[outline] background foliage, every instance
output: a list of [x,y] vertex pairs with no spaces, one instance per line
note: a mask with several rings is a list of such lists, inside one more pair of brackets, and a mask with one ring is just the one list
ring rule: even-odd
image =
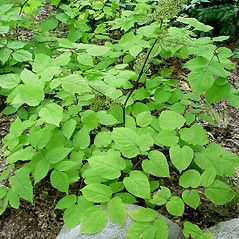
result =
[[192,1],[187,7],[187,11],[189,15],[196,18],[203,23],[208,24],[214,27],[213,32],[214,35],[219,35],[221,34],[230,35],[233,40],[238,40],[238,25],[239,27],[238,15],[239,9],[238,0],[227,1],[223,0],[214,0],[210,1],[206,0],[202,1],[201,0],[197,1]]

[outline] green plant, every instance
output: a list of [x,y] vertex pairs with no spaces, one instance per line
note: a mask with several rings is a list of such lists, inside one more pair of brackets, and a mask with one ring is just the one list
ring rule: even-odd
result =
[[[108,24],[114,27],[106,29],[110,33],[120,28],[122,36],[95,44],[70,41],[70,39],[52,37],[53,41],[27,41],[31,58],[19,60],[18,67],[7,68],[12,59],[7,59],[4,63],[5,74],[0,75],[0,93],[5,96],[8,105],[3,111],[6,115],[15,114],[16,118],[11,125],[9,134],[4,138],[4,147],[6,160],[8,167],[0,176],[1,183],[0,190],[0,215],[4,212],[8,205],[18,209],[21,198],[33,203],[33,185],[49,177],[52,186],[65,195],[56,205],[56,209],[64,209],[64,221],[69,228],[81,223],[81,233],[97,233],[103,229],[107,221],[106,206],[109,211],[109,217],[116,223],[123,227],[126,217],[125,203],[136,203],[146,207],[128,213],[135,221],[129,229],[127,238],[168,238],[168,229],[162,218],[157,218],[157,209],[162,206],[174,217],[182,216],[186,206],[196,209],[204,197],[217,205],[228,204],[237,194],[226,182],[225,177],[233,177],[235,168],[239,165],[238,155],[223,149],[219,144],[209,142],[206,132],[197,120],[210,104],[226,99],[234,106],[238,108],[238,93],[228,82],[229,70],[234,68],[234,64],[228,59],[234,54],[226,47],[217,47],[215,43],[225,40],[227,37],[210,37],[196,38],[195,31],[208,32],[212,28],[192,18],[175,18],[179,10],[178,4],[174,5],[173,15],[169,14],[161,15],[162,11],[167,11],[174,1],[170,0],[159,6],[154,18],[146,10],[142,23],[135,28],[133,19],[138,13],[136,9],[129,23],[125,29],[124,13]],[[204,233],[195,225],[189,222],[184,222],[184,233],[187,238],[212,238],[211,234]],[[171,179],[171,172],[178,172],[178,186],[181,190],[180,194],[162,182],[164,178]],[[179,88],[178,81],[185,75],[191,88],[190,93]],[[70,189],[77,182],[79,186],[78,194],[73,194]],[[149,9],[148,4],[142,0],[139,9]],[[168,63],[177,60],[185,63],[168,66]],[[169,20],[177,22],[180,27],[172,26]],[[205,97],[206,104],[200,104],[201,97]]]

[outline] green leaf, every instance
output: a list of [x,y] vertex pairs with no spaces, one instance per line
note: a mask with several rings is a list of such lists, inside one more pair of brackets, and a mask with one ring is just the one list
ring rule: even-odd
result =
[[81,53],[77,55],[77,59],[79,63],[85,66],[89,66],[94,67],[93,57],[92,56],[88,54]]
[[180,173],[187,168],[191,164],[194,154],[192,149],[188,146],[183,146],[182,148],[178,145],[174,146],[172,146],[169,151],[170,155],[170,158],[173,164],[178,170]]
[[39,80],[38,76],[31,71],[26,69],[25,69],[20,73],[20,77],[21,79],[26,85],[41,86],[42,89],[45,86],[43,85],[41,80]]
[[26,104],[30,106],[36,106],[40,104],[40,102],[44,100],[44,92],[42,88],[38,86],[32,85],[19,85],[14,91],[14,99],[12,100],[12,104],[20,104],[18,105]]
[[155,233],[156,229],[155,226],[150,223],[146,222],[136,222],[132,224],[131,224],[128,229],[126,239],[154,239],[155,237]]
[[203,32],[207,32],[213,29],[214,28],[208,25],[206,25],[198,21],[197,19],[193,18],[178,17],[177,20],[178,21],[189,25],[195,28],[194,29],[194,30],[203,31]]
[[184,64],[184,67],[187,68],[192,71],[199,70],[201,69],[202,71],[204,67],[208,65],[209,62],[207,58],[201,56],[197,56],[199,57],[196,57],[192,59],[191,59]]
[[204,232],[196,225],[186,221],[185,223],[184,221],[184,228],[183,233],[186,238],[205,239],[214,239],[214,236],[210,233]]
[[27,127],[25,126],[24,125],[20,118],[17,117],[12,123],[10,127],[10,134],[12,134],[17,137],[20,136]]
[[118,121],[113,115],[109,114],[105,111],[98,111],[97,114],[97,118],[99,123],[103,125],[109,126],[114,125],[118,123]]
[[125,224],[127,216],[127,212],[126,207],[122,200],[118,197],[117,196],[109,200],[108,205],[108,213],[110,218],[113,222],[117,224],[121,227],[123,227]]
[[154,140],[155,144],[156,144],[160,146],[173,146],[177,144],[179,140],[178,135],[177,137],[176,131],[172,130],[161,130],[160,132],[155,134],[154,136]]
[[82,215],[80,227],[80,233],[83,234],[92,234],[97,233],[103,230],[107,222],[107,215],[105,210],[100,206],[93,206],[93,207],[86,209]]
[[141,102],[137,102],[131,106],[131,111],[134,116],[137,117],[140,113],[147,112],[149,111],[149,107],[145,104]]
[[205,191],[205,196],[211,201],[217,205],[224,205],[231,201],[236,195],[236,194],[229,185],[219,180],[215,180]]
[[129,216],[134,220],[138,222],[149,222],[153,221],[157,218],[158,214],[155,210],[149,208],[145,208],[141,207],[137,209],[132,211],[128,212]]
[[182,194],[182,198],[185,203],[192,208],[196,209],[200,204],[200,196],[197,190],[195,189],[190,190],[186,189],[187,190],[184,190]]
[[69,184],[69,180],[67,175],[63,172],[60,172],[56,170],[53,170],[50,176],[51,185],[55,188],[61,192],[69,193],[68,192]]
[[95,170],[96,174],[104,178],[112,180],[113,179],[119,178],[121,174],[121,170],[125,169],[126,167],[126,165],[124,161],[120,156],[120,153],[116,151],[112,150],[111,150],[109,151],[108,151],[107,155],[100,155],[91,157],[88,159],[87,159],[89,163],[91,168]]
[[72,148],[58,147],[54,148],[51,148],[46,151],[46,156],[45,154],[46,159],[50,164],[54,164],[59,162],[66,158],[69,153],[71,152]]
[[50,140],[53,134],[52,131],[54,126],[47,126],[44,128],[31,128],[29,134],[29,138],[32,146],[39,149],[43,149],[47,144]]
[[8,157],[7,156],[6,162],[9,164],[14,163],[20,161],[26,161],[31,160],[35,153],[34,152],[33,148],[30,146],[27,147],[23,149],[21,149],[15,152]]
[[102,183],[103,182],[107,181],[107,179],[105,179],[97,175],[93,169],[89,167],[90,168],[88,168],[84,171],[82,175],[86,184]]
[[186,122],[183,116],[178,113],[177,113],[173,111],[165,110],[166,111],[162,111],[159,117],[159,123],[160,127],[164,130],[173,130],[179,128],[181,128],[184,124]]
[[195,156],[194,162],[201,168],[205,170],[208,169],[214,169],[218,175],[225,175],[231,177],[235,176],[234,175],[236,166],[235,167],[234,163],[227,159],[223,157],[223,152],[222,148],[218,145],[214,143],[210,143],[207,147],[202,149],[201,152],[196,153]]
[[83,33],[84,32],[80,31],[78,30],[80,29],[71,28],[73,29],[69,29],[67,37],[68,40],[72,42],[75,42],[78,41],[81,37],[82,39]]
[[162,217],[158,218],[158,219],[154,221],[154,226],[156,230],[155,238],[166,239],[168,239],[169,235],[169,230],[166,220]]
[[48,173],[50,169],[50,165],[45,158],[41,158],[37,163],[35,169],[33,173],[33,177],[34,177],[35,184],[41,181]]
[[109,185],[111,188],[113,193],[116,193],[122,191],[124,188],[123,182],[114,181]]
[[84,210],[82,209],[81,205],[76,204],[72,204],[74,205],[70,205],[64,212],[64,214],[63,216],[64,222],[69,229],[73,228],[78,225],[79,225],[81,221],[81,217],[83,213]]
[[8,191],[7,198],[9,202],[9,205],[14,208],[17,209],[19,208],[20,204],[20,200],[17,192],[15,192],[11,187]]
[[216,81],[215,82],[211,87],[211,88],[207,90],[205,96],[206,96],[206,100],[207,104],[217,103],[218,102],[227,99],[229,99],[232,94],[232,90],[233,90],[231,85],[229,84],[222,85],[218,85]]
[[72,74],[70,75],[65,77],[61,79],[62,84],[62,88],[68,93],[73,94],[77,94],[81,95],[82,94],[91,92],[90,88],[89,88],[88,84],[84,78],[81,75],[77,74]]
[[57,27],[59,22],[58,21],[56,18],[48,18],[48,19],[41,23],[40,27],[42,30],[47,32],[56,28]]
[[144,160],[142,163],[142,167],[145,172],[148,173],[152,174],[153,176],[160,177],[169,177],[169,166],[167,162],[167,160],[164,154],[158,151],[154,150],[149,152],[148,156],[150,160]]
[[88,45],[87,44],[86,51],[87,53],[92,56],[103,56],[107,54],[108,52],[109,54],[110,48],[110,47],[103,46],[99,45],[95,45],[92,44]]
[[8,190],[8,189],[5,185],[1,185],[0,188],[0,199],[1,199],[7,194]]
[[169,201],[166,204],[166,208],[169,213],[174,216],[182,216],[184,212],[184,204],[181,198],[176,196],[172,196],[174,197],[171,197]]
[[202,127],[202,126],[198,124],[195,124],[189,128],[184,128],[180,130],[180,136],[182,140],[189,144],[196,145],[204,145],[208,143],[208,137],[206,132]]
[[212,74],[207,71],[206,71],[203,69],[198,69],[196,70],[195,70],[190,73],[189,72],[188,79],[189,83],[193,91],[198,94],[202,93],[206,91],[212,86],[214,82],[214,78]]
[[[67,51],[58,56],[54,59],[54,66],[65,66],[70,62],[72,53],[69,51]],[[82,78],[79,74],[78,77],[78,78]],[[72,77],[72,75],[69,76]]]
[[21,62],[28,61],[32,61],[32,55],[29,51],[22,49],[15,51],[12,55],[15,60]]
[[68,19],[69,21],[69,16],[68,18],[67,14],[63,13],[60,13],[56,15],[56,19],[57,19],[61,22],[65,24],[67,24]]
[[201,181],[201,176],[199,172],[193,169],[192,169],[185,171],[180,177],[179,181],[179,185],[185,188],[186,188],[190,187],[195,188],[199,186]]
[[216,175],[216,172],[214,168],[209,168],[207,169],[202,173],[201,178],[201,185],[205,187],[207,187],[211,185],[216,177],[217,173]]
[[109,201],[112,194],[112,191],[110,187],[109,186],[97,183],[94,183],[87,185],[80,191],[82,192],[84,197],[89,201],[94,202],[107,202]]
[[15,166],[14,164],[9,164],[6,168],[0,175],[0,179],[1,181],[6,180],[10,173],[11,173]]
[[121,198],[122,201],[127,204],[133,204],[137,202],[137,201],[134,196],[130,194],[125,192],[126,193],[122,192],[124,193],[117,193],[116,196],[119,196],[117,197]]
[[77,202],[77,198],[76,195],[67,195],[65,196],[58,201],[55,207],[55,209],[65,209],[70,207],[76,203]]
[[95,112],[91,110],[88,110],[84,112],[81,115],[81,119],[84,126],[85,127],[91,130],[97,128],[98,124],[97,116]]
[[[8,61],[10,56],[12,52],[13,51],[7,48],[1,48],[0,51],[0,61],[4,64]],[[1,79],[0,81],[1,83]]]
[[136,156],[139,154],[140,154],[139,146],[137,144],[137,140],[136,142],[137,136],[136,132],[131,129],[127,128],[115,128],[113,131],[113,138],[116,144],[116,147],[121,151],[124,156],[131,158]]
[[219,37],[214,37],[212,38],[214,42],[215,41],[221,42],[226,40],[230,38],[230,36],[217,36]]
[[79,225],[81,221],[81,217],[83,213],[86,209],[90,208],[94,205],[92,203],[86,200],[83,196],[79,196],[77,202],[77,204],[74,204],[68,207],[64,212],[63,218],[65,223],[69,229],[73,228],[78,225]]
[[140,127],[145,127],[149,125],[150,125],[150,124],[152,121],[152,117],[149,111],[145,111],[147,112],[143,112],[138,115],[137,114],[136,121],[137,125],[142,126]]
[[[7,197],[6,197],[1,201],[0,210],[0,215],[2,215],[5,211],[7,209],[8,203]],[[0,33],[1,31],[1,26],[0,28]]]
[[138,155],[139,154],[143,154],[144,152],[145,151],[150,149],[150,147],[153,143],[148,136],[149,135],[139,135],[133,130],[129,128],[114,128],[113,133],[113,140],[114,138],[116,148],[120,150],[121,152],[125,157],[132,158]]
[[170,98],[171,96],[171,92],[169,90],[165,89],[163,89],[157,88],[154,94],[154,99],[156,103],[163,103],[167,102]]
[[5,34],[9,32],[10,28],[10,26],[8,25],[2,25],[1,23],[0,28],[0,34]]
[[94,141],[94,145],[97,147],[106,147],[110,145],[112,141],[112,136],[111,132],[107,132],[101,131],[103,132],[99,132],[95,137]]
[[[131,55],[135,58],[143,49],[144,48],[149,47],[149,43],[141,38],[143,37],[138,35],[135,36],[133,32],[128,32],[130,33],[124,34],[124,35],[121,39],[119,43],[119,45],[123,47],[124,51],[126,51],[128,50]],[[124,28],[124,30],[131,28],[131,26]],[[133,28],[133,24],[131,21],[130,26],[131,24]]]
[[125,187],[127,191],[133,194],[134,196],[139,197],[145,199],[149,199],[150,197],[150,186],[148,178],[141,172],[139,171],[131,171],[129,177],[124,178],[123,182]]
[[161,185],[160,190],[159,190],[154,194],[152,200],[151,198],[150,203],[152,203],[156,205],[160,205],[159,206],[163,205],[168,201],[171,196],[171,190],[166,187],[162,186]]
[[69,161],[71,160],[64,160],[66,161],[62,161],[58,163],[55,165],[55,169],[59,171],[68,171],[70,170],[79,168],[80,163],[81,164],[80,160],[79,162]]
[[0,75],[0,87],[4,88],[5,89],[11,89],[15,88],[19,84],[21,80],[19,76],[20,75],[14,74],[4,74]]
[[19,196],[32,203],[33,201],[33,189],[31,181],[29,175],[29,170],[25,168],[21,168],[15,172],[15,175],[10,178],[10,184],[13,190],[18,193]]
[[[226,150],[223,149],[221,153],[222,153],[221,156],[226,162],[230,161],[230,162],[235,168],[238,167],[239,167],[239,155],[230,151]],[[221,146],[220,147],[222,150]]]
[[79,147],[81,149],[86,149],[90,144],[90,137],[89,132],[87,128],[84,127],[82,128],[74,135],[73,140],[73,144],[75,147]]
[[44,122],[49,123],[55,125],[59,127],[59,125],[63,118],[63,108],[57,104],[55,103],[48,103],[41,108],[39,112],[39,115]]

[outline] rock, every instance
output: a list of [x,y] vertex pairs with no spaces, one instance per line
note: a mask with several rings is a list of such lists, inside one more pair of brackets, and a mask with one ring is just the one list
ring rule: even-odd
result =
[[[68,231],[64,225],[56,239],[125,239],[126,237],[127,230],[130,225],[133,221],[128,215],[124,228],[121,228],[109,219],[106,226],[104,230],[97,234],[89,235],[90,234],[80,235],[80,225]],[[182,229],[176,224],[170,220],[164,217],[169,227],[169,239],[184,239],[183,232],[182,234]],[[130,205],[127,205],[127,211],[131,211],[136,209],[140,206],[128,204]]]
[[218,223],[218,224],[208,229],[210,232],[214,233],[215,239],[239,239],[239,218],[235,219],[232,219],[228,221]]

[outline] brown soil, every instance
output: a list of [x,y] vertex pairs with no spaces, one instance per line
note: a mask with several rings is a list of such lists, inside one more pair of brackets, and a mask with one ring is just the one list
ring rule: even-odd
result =
[[55,190],[45,181],[37,186],[34,191],[35,197],[33,205],[22,201],[20,209],[15,209],[9,208],[0,218],[0,238],[3,239],[55,239],[59,231],[63,224],[61,211],[54,210],[54,208],[57,200],[61,199],[61,194]]

